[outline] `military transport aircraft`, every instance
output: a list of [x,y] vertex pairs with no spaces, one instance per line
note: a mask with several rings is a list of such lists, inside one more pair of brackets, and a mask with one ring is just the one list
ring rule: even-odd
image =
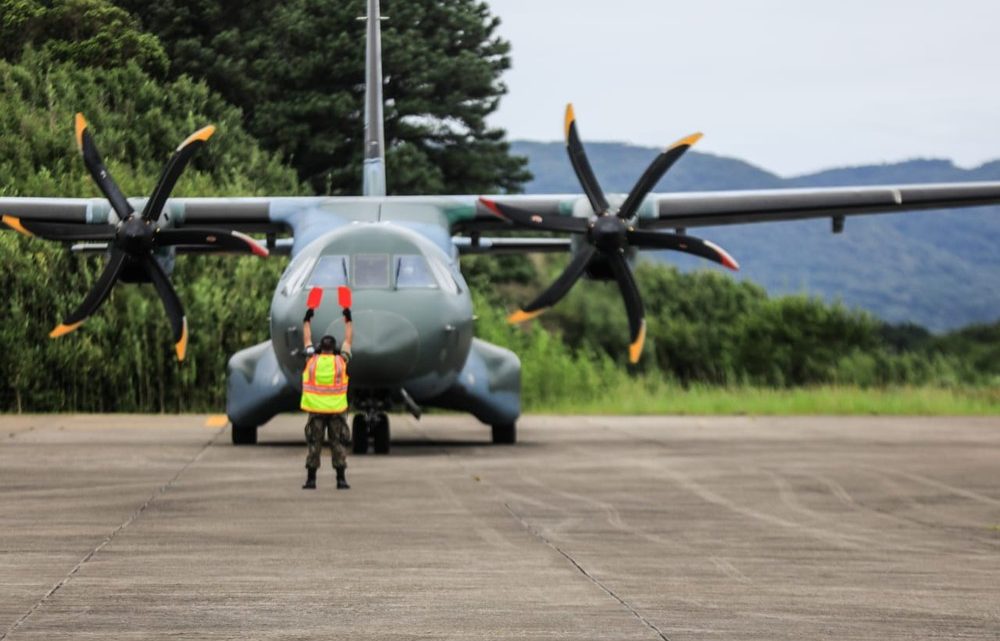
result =
[[[227,410],[234,444],[256,443],[258,428],[278,413],[298,409],[304,355],[301,325],[310,289],[353,288],[355,331],[350,393],[355,451],[389,452],[389,409],[404,408],[419,416],[421,405],[469,412],[491,428],[494,443],[514,443],[520,410],[520,361],[513,352],[474,338],[471,295],[459,269],[459,255],[572,251],[571,263],[552,285],[510,318],[513,323],[531,319],[558,302],[581,277],[617,281],[627,310],[630,336],[629,358],[634,363],[641,354],[645,333],[643,303],[630,266],[639,249],[664,249],[690,253],[737,270],[737,262],[716,244],[686,234],[691,227],[830,217],[834,233],[842,231],[848,215],[1000,204],[1000,182],[705,193],[657,194],[650,190],[701,135],[685,137],[659,154],[627,195],[605,194],[590,167],[571,107],[566,109],[565,136],[569,160],[581,184],[584,195],[509,196],[469,195],[409,197],[386,197],[379,2],[368,0],[363,197],[170,198],[170,193],[192,155],[215,131],[211,126],[194,133],[178,147],[148,199],[126,199],[105,167],[83,115],[76,117],[76,139],[84,161],[105,199],[0,198],[4,228],[108,255],[106,268],[78,308],[51,332],[53,339],[72,332],[98,309],[118,281],[151,282],[161,298],[172,327],[178,359],[183,360],[188,339],[187,319],[167,274],[177,252],[287,253],[291,259],[273,294],[270,319],[271,340],[236,353],[228,364]],[[313,325],[342,339],[344,327],[338,308],[329,306],[318,309]],[[511,230],[566,233],[569,238],[486,236]],[[263,243],[246,234],[265,235]]]

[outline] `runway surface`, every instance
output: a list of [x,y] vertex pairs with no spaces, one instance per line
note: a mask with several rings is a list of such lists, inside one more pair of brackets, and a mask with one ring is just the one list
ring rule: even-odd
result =
[[336,491],[326,455],[317,492],[300,490],[304,478],[301,416],[282,417],[261,431],[261,446],[233,448],[227,428],[206,428],[204,416],[0,416],[0,639],[246,639],[831,639],[1000,638],[1000,419],[766,418],[524,418],[518,446],[489,446],[487,428],[457,416],[393,417],[393,454],[350,458],[351,491]]

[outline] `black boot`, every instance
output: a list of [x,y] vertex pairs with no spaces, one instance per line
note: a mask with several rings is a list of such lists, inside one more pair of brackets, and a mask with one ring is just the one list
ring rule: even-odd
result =
[[316,468],[307,468],[307,479],[305,483],[302,487],[302,489],[316,489]]
[[346,482],[346,473],[345,468],[341,467],[336,468],[337,482],[337,490],[343,490],[350,489],[350,485]]

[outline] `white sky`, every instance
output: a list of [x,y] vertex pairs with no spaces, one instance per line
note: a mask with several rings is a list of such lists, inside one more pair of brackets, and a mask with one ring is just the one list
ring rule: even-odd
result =
[[510,139],[561,140],[564,103],[573,101],[583,139],[662,146],[696,130],[707,134],[697,149],[738,157],[786,176],[830,167],[896,161],[918,157],[943,157],[967,167],[1000,157],[1000,0],[488,0],[494,14],[502,18],[501,34],[513,44],[513,67],[504,78],[510,89],[492,123],[507,129]]

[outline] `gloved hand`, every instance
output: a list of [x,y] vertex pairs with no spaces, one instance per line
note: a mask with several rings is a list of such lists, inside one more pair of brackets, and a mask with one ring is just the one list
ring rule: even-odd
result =
[[345,319],[345,322],[352,322],[352,314],[350,308],[344,308],[342,313]]
[[314,310],[312,309],[308,309],[305,315],[303,322],[306,323],[311,321],[314,316]]

